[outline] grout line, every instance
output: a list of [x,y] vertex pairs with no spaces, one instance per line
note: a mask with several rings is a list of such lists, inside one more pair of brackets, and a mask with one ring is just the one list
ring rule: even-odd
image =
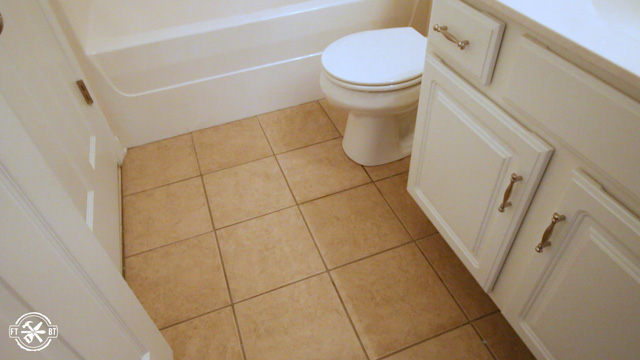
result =
[[[370,358],[358,333],[349,313],[339,292],[333,278],[330,273],[328,267],[319,247],[301,210],[297,199],[293,193],[292,189],[277,157],[274,155],[276,161],[294,199],[298,212],[302,218],[306,228],[313,242],[325,269],[326,270],[318,275],[326,273],[331,281],[339,300],[359,343],[364,354],[367,360],[371,359]],[[325,141],[325,142],[333,140],[333,139]],[[319,103],[317,104],[322,108]],[[332,124],[334,123],[329,119]],[[337,134],[340,134],[339,130]],[[306,280],[304,279],[299,281]],[[260,124],[261,128],[262,124]]]
[[153,190],[154,190],[171,185],[179,183],[185,181],[193,179],[202,175],[199,174],[197,175],[191,176],[189,177],[168,183],[160,185],[150,188],[138,191],[133,193],[127,194],[123,194],[122,198],[124,202],[124,198],[131,196],[136,195]]
[[341,139],[343,136],[338,133],[338,136],[323,140],[315,143],[302,146],[297,148],[291,149],[278,153],[274,153],[274,155],[281,155],[285,154],[299,150],[311,147],[315,145],[317,145],[325,143],[339,139]]
[[496,314],[501,312],[501,310],[499,309],[491,312],[478,317],[478,318],[471,320],[472,323],[478,322],[479,321]]
[[[487,349],[492,357],[496,360],[499,360],[497,356],[489,345],[485,338],[483,337],[481,333],[477,328],[476,324],[472,321],[471,325],[474,330],[479,337],[483,344]],[[486,317],[491,316],[489,315],[495,314],[495,312],[493,313],[482,317],[479,319]]]
[[[243,359],[247,360],[247,356],[245,351],[244,344],[240,330],[239,324],[234,304],[227,273],[219,241],[216,232],[211,207],[204,180],[202,174],[200,177],[202,186],[204,190],[205,199],[207,204],[207,208],[209,213],[211,222],[213,229],[214,237],[217,247],[219,260],[221,265],[226,286],[228,298],[230,303],[236,329],[236,334],[238,339],[242,354]],[[193,131],[191,134],[192,143],[194,147],[194,152],[196,152],[196,158],[198,163],[200,174],[201,172],[199,162],[195,148],[195,143],[193,140]]]
[[[409,236],[409,237],[415,241],[418,240],[413,237],[413,235],[409,230],[405,223],[391,204],[387,198],[377,184],[376,181],[373,181],[374,186],[377,190],[380,195],[381,195],[385,202],[389,207],[390,208]],[[397,174],[390,177],[396,176],[401,174]]]
[[[316,101],[327,117],[328,118],[335,129],[341,136],[343,136],[341,131],[338,128],[336,124],[333,119],[328,112],[320,102],[320,100],[318,100]],[[328,104],[328,99],[327,102]]]
[[[466,317],[468,322],[470,322],[470,318],[454,295],[453,294],[434,266],[433,265],[424,252],[417,243],[417,241],[422,239],[414,239],[413,242],[425,259],[429,265],[443,285],[463,314]],[[396,211],[391,205],[378,186],[374,181],[374,185],[387,204],[391,209],[398,219],[409,236],[413,239],[413,235],[409,231],[407,227],[400,217]],[[437,233],[430,235],[424,238],[436,235]],[[397,174],[396,176],[401,174]]]
[[242,303],[273,292],[277,291],[289,286],[305,281],[317,276],[327,273],[327,271],[323,270],[288,283],[284,284],[272,289],[270,289],[243,299],[233,302],[234,306]]
[[269,154],[268,156],[252,159],[252,160],[232,165],[227,167],[221,168],[205,173],[203,173],[200,169],[201,176],[204,176],[216,173],[222,171],[234,168],[240,166],[244,165],[261,160],[263,160],[272,156],[274,156],[274,154]]
[[322,254],[315,238],[303,213],[300,208],[300,205],[297,205],[298,211],[304,222],[308,232],[314,244],[322,262],[325,268],[325,271],[329,277],[344,311],[346,315],[366,358],[368,360],[371,358],[367,352],[363,342],[348,311],[340,293],[337,287],[325,260]]
[[334,192],[330,194],[325,195],[315,198],[303,201],[304,202],[299,202],[298,205],[303,205],[317,200],[326,198],[335,195],[342,193],[367,185],[372,184],[370,181],[369,182],[363,183],[358,185]]
[[[380,182],[396,176],[402,175],[409,172],[408,170],[406,171],[402,171],[398,173],[387,176],[374,180],[372,181],[375,182]],[[365,169],[366,171],[366,166]]]
[[410,245],[410,244],[415,242],[415,240],[410,240],[408,241],[394,246],[366,256],[348,262],[334,267],[327,270],[329,271],[333,271],[347,266],[353,264],[362,260],[365,260],[383,253],[397,249],[404,246]]
[[198,315],[185,319],[164,327],[162,328],[158,328],[159,332],[167,329],[187,322],[204,316],[224,309],[232,306],[229,304],[222,307],[214,309],[214,310],[207,311]]
[[[451,297],[459,308],[463,314],[467,319],[468,323],[470,323],[471,319],[458,300],[449,288],[446,283],[422,249],[417,243],[418,240],[415,240],[414,242],[416,246],[427,262],[434,272],[445,288]],[[424,239],[431,237],[436,235],[436,233],[425,238]]]
[[294,204],[283,208],[271,211],[270,212],[259,215],[239,221],[228,225],[226,225],[216,229],[214,230],[218,231],[237,225],[253,220],[269,215],[282,211],[298,206]]
[[344,302],[331,273],[322,254],[315,238],[301,210],[298,204],[298,210],[312,239],[315,246],[325,267],[325,271],[329,277],[333,286],[344,311],[360,345],[367,359],[371,359],[367,352],[363,342],[348,311]]
[[446,334],[471,324],[468,322],[461,324],[441,332],[428,337],[406,346],[384,355],[375,360],[381,360],[386,359],[403,351],[418,345],[429,341]]
[[355,334],[358,341],[367,359],[371,359],[367,351],[354,323],[341,295],[330,271],[326,271],[331,281],[333,286],[342,306]]
[[202,233],[182,239],[181,239],[165,244],[149,249],[134,254],[128,255],[123,259],[127,259],[131,257],[136,256],[143,254],[162,248],[176,244],[182,242],[193,239],[195,238],[209,233],[213,233],[213,228],[211,229],[206,231]]

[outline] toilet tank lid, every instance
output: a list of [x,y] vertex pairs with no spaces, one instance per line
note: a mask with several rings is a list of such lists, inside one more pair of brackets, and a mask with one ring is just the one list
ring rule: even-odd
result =
[[402,27],[360,32],[346,36],[334,42],[326,48],[322,55],[321,60],[324,69],[332,76],[346,82],[363,85],[389,85],[412,80],[422,75],[427,43],[427,39],[411,27]]

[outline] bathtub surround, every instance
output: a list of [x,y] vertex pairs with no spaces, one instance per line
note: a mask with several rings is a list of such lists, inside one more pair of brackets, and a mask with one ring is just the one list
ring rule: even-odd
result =
[[[406,192],[408,159],[375,167],[362,167],[347,158],[333,132],[327,137],[309,138],[305,132],[324,133],[327,125],[339,127],[343,123],[338,110],[323,102],[312,103],[204,130],[133,149],[125,160],[132,175],[155,177],[155,172],[146,166],[158,166],[158,159],[171,177],[160,177],[153,187],[125,196],[125,228],[137,228],[137,237],[126,236],[125,245],[138,250],[126,257],[127,280],[171,345],[176,359],[247,359],[425,359],[429,358],[494,359],[532,359],[489,299]],[[264,123],[286,121],[305,131],[267,132]],[[167,157],[184,145],[181,141],[192,142],[184,157]],[[203,202],[214,219],[203,222],[199,218]],[[194,177],[187,165],[195,156],[200,172]],[[132,207],[141,196],[149,197],[152,205]],[[139,241],[149,234],[163,238],[162,242]],[[293,144],[275,155],[274,143]],[[242,147],[246,148],[241,156],[229,156],[228,152]],[[265,193],[251,197],[253,185]],[[260,149],[265,141],[268,145],[268,155]],[[166,213],[179,220],[172,224]],[[142,185],[150,183],[130,176]]]

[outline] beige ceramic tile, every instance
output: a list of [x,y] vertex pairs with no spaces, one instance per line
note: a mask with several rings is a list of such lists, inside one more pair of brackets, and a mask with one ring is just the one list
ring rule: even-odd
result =
[[313,144],[340,136],[325,113],[317,102],[312,102],[293,107],[258,116],[259,121],[261,123],[275,153],[281,153],[290,150]]
[[245,163],[270,156],[272,153],[266,138],[258,121],[255,117],[194,132],[193,138],[201,171],[203,174]]
[[388,358],[385,360],[423,360],[427,359],[432,360],[492,360],[493,358],[471,325],[467,325],[439,336],[435,338],[412,347]]
[[318,273],[325,270],[324,266],[302,217],[297,208],[290,208],[281,211],[228,227],[217,232],[218,237],[232,296],[236,302],[247,298]]
[[348,118],[348,111],[334,106],[329,103],[325,98],[319,101],[320,104],[329,116],[331,120],[342,135],[344,135]]
[[327,264],[331,268],[356,260],[407,242],[412,240],[391,209],[373,184],[368,184],[363,186],[323,198],[301,205],[301,209]]
[[374,181],[382,179],[395,175],[409,171],[409,168],[411,157],[409,156],[402,159],[389,163],[377,166],[365,166],[365,169],[369,174]]
[[222,309],[183,323],[173,326],[162,331],[163,335],[173,350],[175,360],[242,360],[242,354],[239,341],[237,334],[233,312],[230,306]]
[[489,347],[498,360],[534,360],[536,359],[506,320],[501,313],[497,313],[481,319],[474,323],[481,335],[487,343]]
[[407,187],[408,173],[404,173],[387,179],[376,182],[376,184],[407,229],[414,239],[418,239],[424,237],[437,233],[437,230],[425,215],[406,189]]
[[294,205],[295,202],[274,157],[264,159],[209,174],[203,177],[213,217],[215,227],[219,228],[262,215]]
[[303,202],[361,185],[370,181],[362,167],[348,158],[342,148],[341,139],[337,139],[283,154],[277,155],[278,160],[298,202]]
[[362,341],[371,358],[379,357],[463,324],[466,318],[435,273],[431,268],[415,244],[411,243],[402,247],[385,252],[332,271],[333,278]]
[[125,158],[122,168],[122,179],[123,195],[128,195],[199,175],[198,165],[190,133],[176,137],[129,149]]
[[476,281],[439,233],[417,242],[437,272],[469,318],[472,320],[499,310],[493,302]]
[[199,235],[212,230],[212,226],[201,179],[198,177],[124,197],[123,206],[124,254],[129,256],[180,240]]
[[126,280],[140,301],[156,324],[160,329],[228,305],[230,302],[215,238],[212,232],[203,235],[130,257],[125,259]]
[[335,291],[327,274],[322,274],[240,303],[236,305],[236,314],[248,360],[301,359],[308,360],[347,359],[365,359],[365,356]]

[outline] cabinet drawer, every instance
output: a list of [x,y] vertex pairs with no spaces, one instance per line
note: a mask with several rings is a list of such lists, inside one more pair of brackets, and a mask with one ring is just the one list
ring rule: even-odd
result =
[[[468,77],[479,80],[481,84],[488,85],[491,81],[493,72],[504,30],[504,23],[484,13],[478,11],[458,0],[433,0],[430,24],[432,24],[428,34],[429,42],[428,47],[448,64]],[[445,31],[452,35],[456,40],[469,42],[463,49],[449,39]],[[446,26],[446,30],[435,31],[436,25],[442,28]]]
[[529,118],[545,127],[566,145],[581,155],[581,157],[602,170],[640,198],[640,172],[638,168],[640,161],[640,104],[589,74],[525,37],[519,41],[518,55],[515,61],[504,96],[506,102],[524,117]]
[[[421,97],[418,112],[408,187],[410,193],[483,288],[489,292],[494,283],[552,153],[553,149],[535,135],[529,132],[503,111],[458,76],[432,55],[428,54],[423,77]],[[498,210],[508,191],[512,174],[520,176],[520,180],[514,182],[507,206],[502,211]]]

